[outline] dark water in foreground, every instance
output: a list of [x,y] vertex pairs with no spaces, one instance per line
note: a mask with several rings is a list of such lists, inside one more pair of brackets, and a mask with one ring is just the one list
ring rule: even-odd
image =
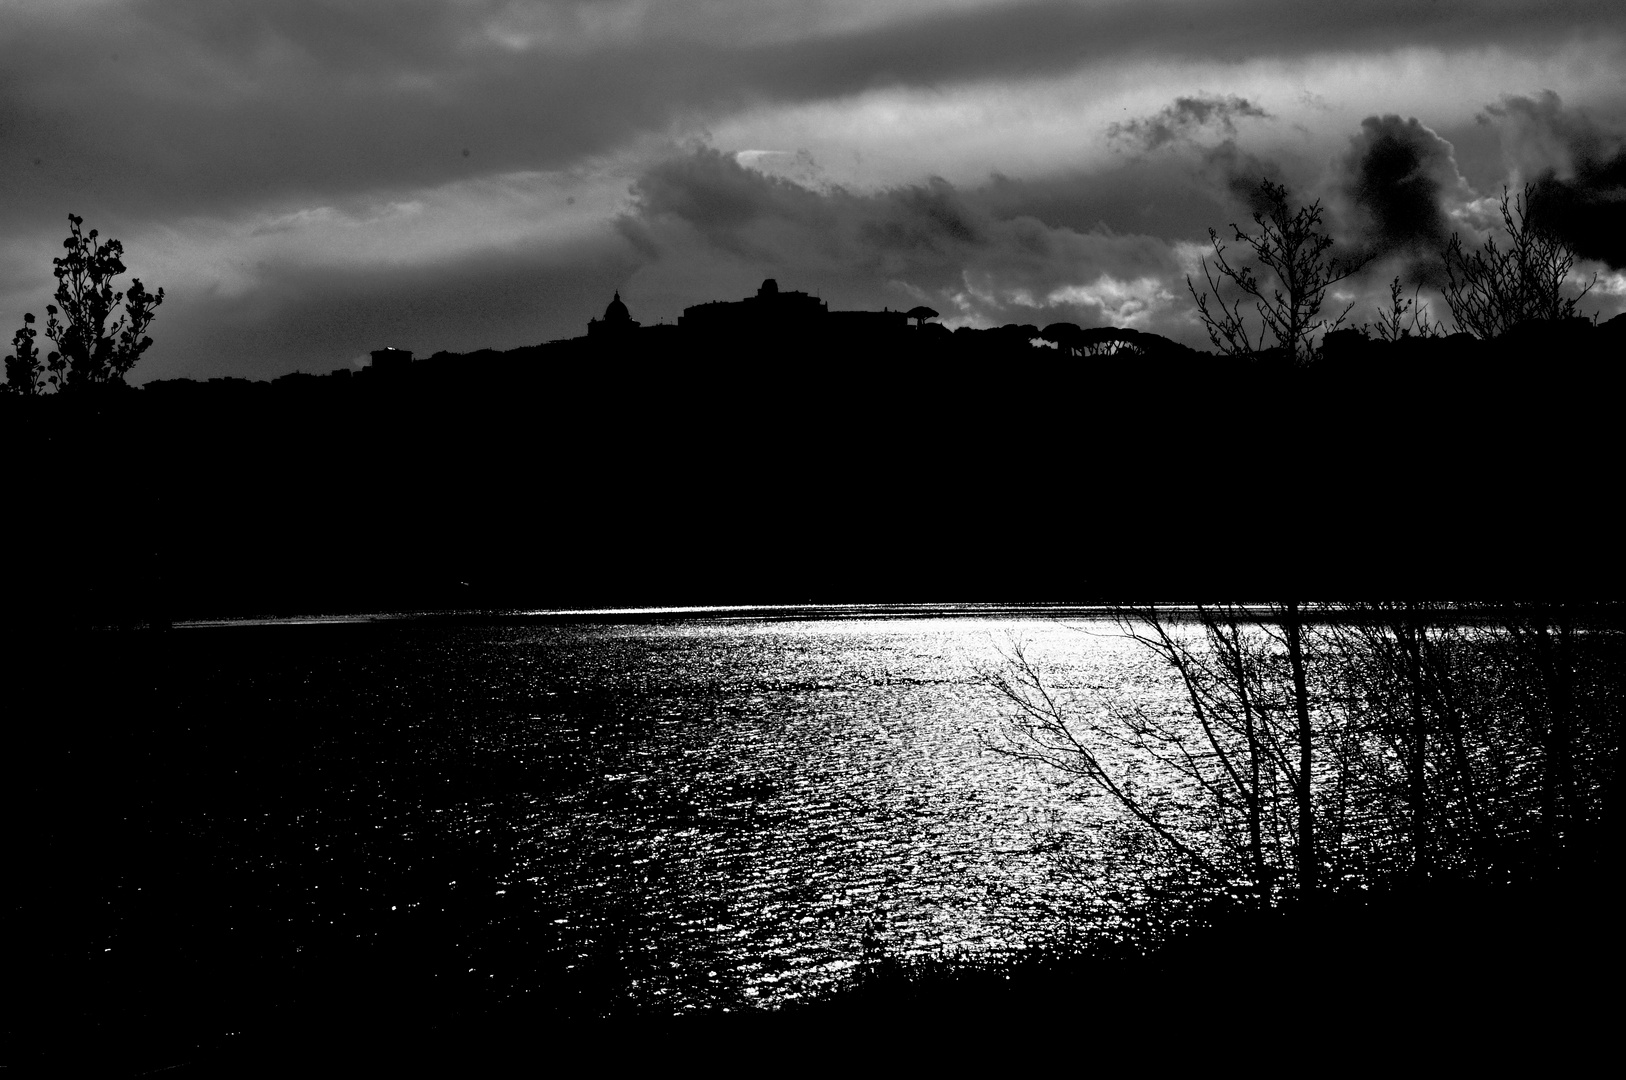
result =
[[1058,937],[1094,902],[1086,882],[1057,864],[1057,839],[1087,837],[1096,809],[978,745],[997,706],[978,676],[1016,638],[1075,685],[1126,680],[1140,658],[1102,623],[1007,613],[809,617],[707,615],[620,622],[580,619],[487,625],[413,623],[187,628],[143,640],[155,651],[112,682],[68,687],[34,775],[42,837],[30,901],[58,925],[57,958],[111,998],[148,995],[140,1010],[207,998],[229,1024],[232,993],[262,1011],[304,994],[405,994],[471,1008],[535,1000],[540,1008],[611,1008],[629,1003],[662,1011],[778,1004],[842,982],[870,950],[901,957],[1016,948]]

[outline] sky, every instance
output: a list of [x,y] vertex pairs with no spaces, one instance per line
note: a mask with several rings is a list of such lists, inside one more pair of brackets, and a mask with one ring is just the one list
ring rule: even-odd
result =
[[1337,293],[1366,322],[1396,274],[1427,293],[1451,233],[1477,244],[1495,223],[1502,185],[1541,182],[1562,196],[1579,274],[1599,276],[1582,309],[1608,319],[1626,307],[1626,5],[1610,0],[2,0],[0,37],[0,330],[44,309],[70,212],[123,243],[131,274],[166,295],[133,380],[230,375],[254,378],[355,366],[375,347],[464,352],[578,336],[617,291],[640,322],[674,321],[689,304],[751,295],[763,278],[822,296],[833,309],[932,306],[950,327],[1054,322],[1135,327],[1208,348],[1185,281],[1201,271],[1210,229],[1249,224],[1249,194],[1264,177],[1285,184],[1298,204],[1319,201],[1338,254],[1365,267]]

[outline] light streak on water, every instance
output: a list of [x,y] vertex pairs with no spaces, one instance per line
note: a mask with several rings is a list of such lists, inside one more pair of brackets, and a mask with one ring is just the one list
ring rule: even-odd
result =
[[[848,978],[867,953],[905,958],[1015,949],[1056,939],[1098,903],[1087,874],[1055,857],[1058,848],[1086,848],[1108,808],[982,747],[1002,705],[981,678],[1015,639],[1049,669],[1057,687],[1083,693],[1122,685],[1146,656],[1090,611],[1056,619],[995,609],[932,615],[870,609],[813,618],[713,609],[649,609],[656,621],[540,621],[503,625],[384,626],[302,630],[367,645],[359,652],[314,653],[316,670],[283,683],[310,687],[286,708],[326,711],[332,745],[312,747],[312,775],[299,826],[345,861],[326,892],[307,887],[312,925],[356,920],[356,906],[443,920],[432,929],[469,953],[476,976],[498,963],[517,995],[543,970],[624,970],[632,998],[673,1007],[787,1002]],[[446,897],[484,889],[479,916],[454,915]]]

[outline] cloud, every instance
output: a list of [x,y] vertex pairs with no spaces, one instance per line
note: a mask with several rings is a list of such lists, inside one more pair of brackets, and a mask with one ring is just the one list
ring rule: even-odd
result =
[[1069,305],[1080,311],[1092,310],[1099,313],[1097,321],[1119,327],[1134,326],[1174,303],[1176,298],[1168,283],[1157,277],[1143,277],[1132,280],[1122,280],[1105,273],[1092,282],[1082,285],[1063,286],[1045,297],[1050,306]]
[[1605,130],[1584,112],[1566,108],[1559,94],[1545,89],[1535,96],[1505,95],[1497,105],[1486,106],[1480,122],[1495,124],[1501,137],[1505,163],[1515,184],[1550,173],[1569,178],[1582,162],[1596,162],[1620,146],[1620,135]]
[[1269,118],[1271,114],[1247,99],[1233,95],[1223,97],[1199,94],[1180,97],[1154,115],[1111,124],[1107,131],[1109,140],[1127,144],[1144,151],[1150,152],[1173,143],[1190,141],[1202,130],[1216,130],[1230,136],[1237,135],[1236,120],[1240,118]]
[[1582,111],[1567,109],[1557,93],[1546,91],[1536,97],[1510,96],[1486,110],[1488,121],[1500,125],[1505,154],[1514,179],[1532,184],[1527,212],[1531,223],[1557,234],[1581,257],[1601,261],[1616,270],[1626,268],[1626,135],[1607,128]]
[[[701,0],[514,3],[507,0],[148,0],[139,3],[48,7],[5,16],[8,64],[0,83],[0,129],[20,159],[42,162],[4,178],[0,216],[57,210],[64,189],[73,191],[82,210],[209,212],[283,196],[327,203],[356,192],[438,185],[489,172],[548,169],[756,106],[844,99],[890,86],[924,89],[1025,80],[1137,63],[1235,65],[1257,58],[1292,60],[1321,52],[1566,40],[1578,27],[1597,24],[1597,39],[1620,38],[1610,2],[1561,0],[1544,5],[1439,0],[1423,9],[1402,0],[1318,5],[1313,19],[1290,0],[1157,1],[1140,4],[1035,0],[930,5],[892,0],[857,18],[855,4],[763,4]],[[1168,118],[1170,123],[1226,123],[1196,116],[1230,99],[1198,97]]]
[[818,187],[826,182],[823,172],[811,154],[806,149],[795,151],[749,149],[736,152],[734,156],[736,161],[743,166],[765,174],[791,180],[808,187]]
[[1240,147],[1235,140],[1228,139],[1215,146],[1204,150],[1202,156],[1202,170],[1211,181],[1229,193],[1232,199],[1246,207],[1250,213],[1264,213],[1270,205],[1262,199],[1262,184],[1267,180],[1290,189],[1284,169],[1278,161],[1266,158]]
[[133,374],[138,383],[160,378],[230,376],[271,378],[295,369],[324,373],[386,344],[413,350],[422,357],[439,350],[470,352],[483,348],[506,349],[584,333],[587,319],[600,313],[614,289],[622,287],[639,262],[612,234],[553,248],[474,253],[429,264],[312,266],[296,259],[273,259],[255,266],[253,288],[227,291],[172,290],[153,327],[154,346]]
[[1535,180],[1527,209],[1532,223],[1548,230],[1565,240],[1580,257],[1604,262],[1613,270],[1626,269],[1626,148],[1605,159],[1580,161],[1574,176],[1567,180],[1551,174]]
[[1348,200],[1347,226],[1351,232],[1352,258],[1404,258],[1408,264],[1404,276],[1411,281],[1431,281],[1437,274],[1439,255],[1453,231],[1447,211],[1470,201],[1473,195],[1457,169],[1452,145],[1416,119],[1392,115],[1366,117],[1341,162],[1342,193]]
[[702,147],[653,165],[633,186],[634,207],[620,222],[624,236],[660,264],[640,272],[656,278],[677,275],[695,284],[694,302],[729,295],[716,259],[736,267],[731,283],[755,273],[776,276],[782,287],[819,290],[836,307],[879,307],[889,295],[900,305],[927,302],[944,310],[949,322],[974,325],[1080,320],[1093,324],[1111,321],[1157,329],[1171,314],[1174,298],[1168,283],[1181,280],[1169,244],[1157,238],[1098,229],[1082,231],[997,209],[1012,201],[1011,181],[1001,182],[997,199],[981,189],[963,190],[940,178],[863,193],[836,186],[819,191],[742,167],[733,156]]
[[1173,160],[1121,157],[1107,169],[1068,169],[1035,176],[1009,176],[998,173],[974,187],[979,205],[1002,218],[1033,217],[1055,227],[1084,233],[1102,231],[1153,236],[1170,242],[1204,236],[1208,227],[1234,218],[1237,210],[1229,195],[1224,170],[1210,167],[1206,158]]

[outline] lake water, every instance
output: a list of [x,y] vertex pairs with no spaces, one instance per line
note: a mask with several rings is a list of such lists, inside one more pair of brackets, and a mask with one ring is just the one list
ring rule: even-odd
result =
[[[0,1029],[0,1039],[167,1067],[201,1047],[225,1060],[353,1038],[410,1056],[423,1041],[454,1047],[496,1034],[541,1049],[584,1016],[769,1008],[842,986],[876,958],[987,956],[1121,928],[1163,897],[1170,863],[1096,793],[987,750],[982,739],[1011,708],[985,682],[1016,642],[1081,709],[1108,709],[1132,699],[1150,720],[1179,719],[1186,706],[1151,653],[1092,611],[906,608],[525,615],[179,627],[170,633],[39,635],[13,668],[8,753],[12,935],[7,967],[25,999]],[[1500,707],[1470,750],[1509,766],[1510,792],[1493,809],[1516,840],[1539,807],[1538,773],[1519,769],[1530,677],[1509,669],[1504,637],[1457,640],[1454,660],[1473,701]],[[1318,783],[1345,830],[1338,851],[1362,882],[1407,869],[1406,829],[1382,728],[1366,765],[1359,745],[1343,760],[1370,771],[1346,792],[1330,770]],[[1575,744],[1606,764],[1620,681],[1617,637],[1577,650],[1578,697],[1604,734]],[[1190,815],[1189,791],[1128,750],[1103,761],[1157,812]],[[1344,669],[1333,665],[1316,685],[1342,693]],[[1341,699],[1329,697],[1327,730],[1339,733]],[[1179,818],[1199,840],[1211,817]]]
[[663,1010],[780,1004],[849,978],[868,952],[906,958],[1017,948],[1053,940],[1106,911],[1089,872],[1088,840],[1108,809],[981,745],[1002,706],[980,675],[1017,641],[1050,667],[1055,683],[1087,692],[1135,679],[1145,653],[1088,613],[799,611],[523,618],[502,624],[383,622],[369,625],[181,628],[170,636],[185,662],[175,680],[181,713],[241,751],[200,751],[198,789],[172,808],[191,861],[224,868],[238,897],[231,933],[253,922],[257,952],[297,964],[317,954],[348,956],[507,1001],[567,987]]

